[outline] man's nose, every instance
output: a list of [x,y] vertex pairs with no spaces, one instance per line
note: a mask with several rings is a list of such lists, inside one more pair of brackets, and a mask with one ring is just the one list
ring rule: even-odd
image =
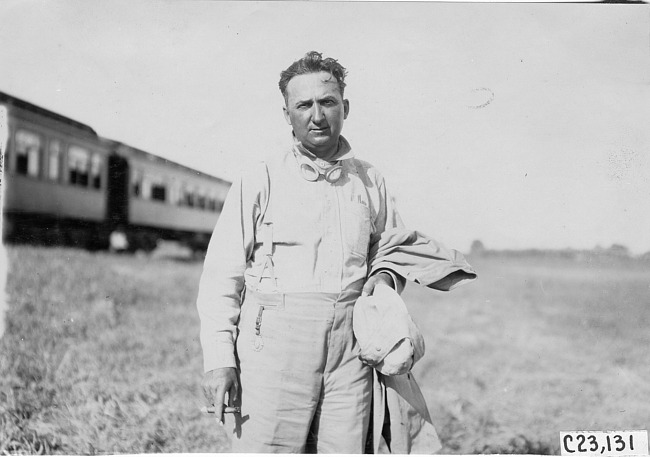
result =
[[312,123],[313,121],[316,125],[317,124],[321,123],[324,119],[324,115],[323,110],[321,106],[317,104],[314,104],[312,108]]

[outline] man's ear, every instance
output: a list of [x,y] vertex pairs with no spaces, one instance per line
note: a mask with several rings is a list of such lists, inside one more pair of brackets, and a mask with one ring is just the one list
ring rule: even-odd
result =
[[283,113],[286,121],[290,126],[291,124],[291,122],[288,110],[286,106],[286,105],[281,109],[283,109]]
[[344,101],[343,99],[344,113],[344,119],[347,119],[350,109],[349,101],[346,98]]

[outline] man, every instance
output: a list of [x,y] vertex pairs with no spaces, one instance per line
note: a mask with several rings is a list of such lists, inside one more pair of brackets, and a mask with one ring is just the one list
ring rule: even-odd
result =
[[[366,442],[372,398],[372,369],[359,360],[351,322],[354,303],[361,294],[371,294],[378,283],[402,290],[405,281],[378,252],[383,235],[403,226],[379,172],[368,163],[357,159],[341,131],[351,107],[344,95],[346,70],[335,60],[312,51],[282,72],[279,86],[285,100],[284,115],[293,132],[293,143],[284,153],[271,155],[264,163],[256,164],[233,184],[207,251],[197,302],[200,317],[205,376],[202,384],[206,398],[215,408],[217,420],[223,425],[225,403],[240,410],[233,415],[233,452],[275,452],[362,453]],[[374,264],[384,265],[377,269],[369,267]]]

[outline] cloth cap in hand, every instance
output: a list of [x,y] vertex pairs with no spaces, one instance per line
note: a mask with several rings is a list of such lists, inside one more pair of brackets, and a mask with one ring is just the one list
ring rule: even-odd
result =
[[412,367],[424,354],[424,340],[422,335],[409,314],[404,302],[396,291],[384,284],[377,284],[372,295],[359,297],[354,307],[353,316],[353,330],[359,346],[359,358],[381,373],[389,376],[407,373]]

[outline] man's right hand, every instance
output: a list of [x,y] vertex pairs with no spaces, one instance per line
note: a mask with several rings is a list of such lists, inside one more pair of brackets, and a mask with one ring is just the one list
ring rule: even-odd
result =
[[224,420],[223,409],[225,402],[225,394],[228,393],[228,406],[235,406],[235,402],[238,400],[239,390],[239,384],[236,369],[231,367],[219,368],[208,372],[204,374],[201,385],[205,396],[209,403],[215,406],[215,416],[218,422],[222,425]]

